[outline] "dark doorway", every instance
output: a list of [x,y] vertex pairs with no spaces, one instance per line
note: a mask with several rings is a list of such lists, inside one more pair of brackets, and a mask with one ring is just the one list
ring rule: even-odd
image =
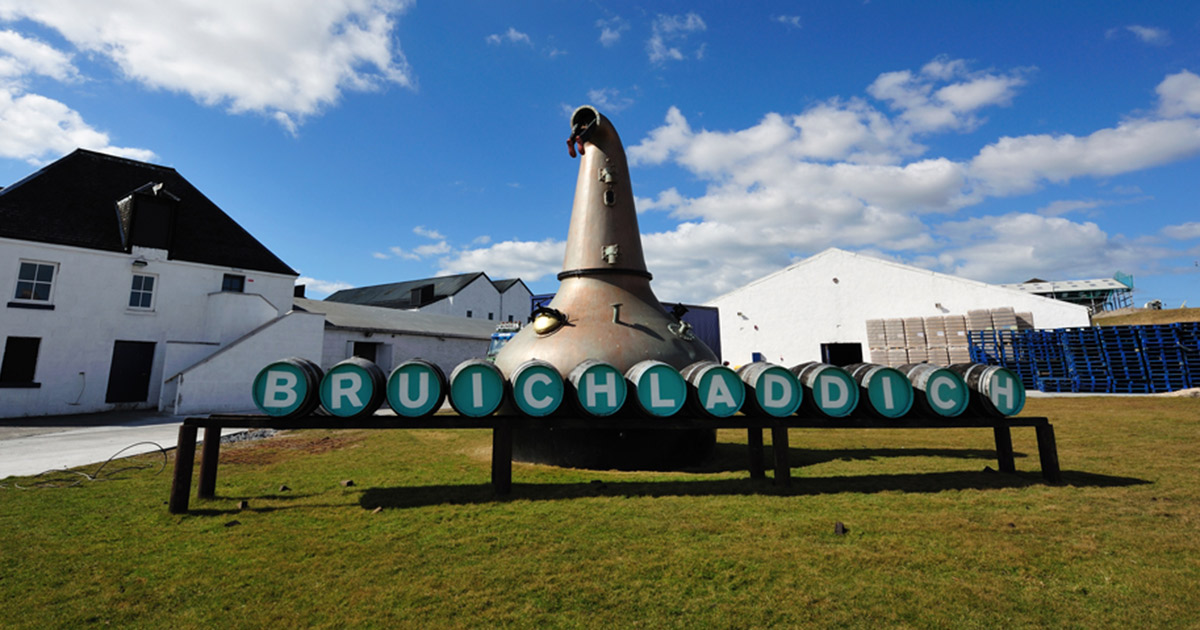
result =
[[830,343],[821,345],[822,362],[837,366],[845,366],[863,362],[862,345],[859,343]]
[[106,402],[113,403],[145,402],[148,397],[150,381],[156,344],[152,342],[115,341],[106,395]]
[[381,344],[369,342],[353,342],[353,356],[361,358],[374,363],[377,362],[378,347]]

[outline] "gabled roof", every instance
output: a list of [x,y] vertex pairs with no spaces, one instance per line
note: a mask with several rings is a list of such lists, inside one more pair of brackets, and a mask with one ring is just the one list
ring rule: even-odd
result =
[[161,189],[177,199],[168,250],[169,259],[290,275],[299,275],[263,245],[172,168],[127,159],[81,149],[77,150],[12,185],[0,190],[0,237],[118,252],[131,251],[122,224],[122,211],[117,204],[150,184],[161,184]]
[[[523,285],[523,281],[519,278],[512,279],[493,280],[492,283],[499,293],[504,293],[515,285],[519,283]],[[527,286],[525,290],[528,290]]]
[[376,306],[397,309],[412,309],[419,308],[456,294],[481,276],[491,282],[483,272],[469,273],[340,290],[327,297],[326,301]]
[[488,340],[495,329],[495,322],[484,320],[400,310],[389,308],[295,298],[294,305],[297,310],[324,314],[327,327],[351,330],[381,333],[394,333]]

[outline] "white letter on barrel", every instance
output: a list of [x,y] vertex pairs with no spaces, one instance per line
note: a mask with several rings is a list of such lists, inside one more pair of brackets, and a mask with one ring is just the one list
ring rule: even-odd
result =
[[585,382],[587,386],[587,407],[592,408],[597,407],[597,397],[599,393],[605,393],[608,397],[608,401],[610,405],[615,404],[617,395],[616,386],[616,374],[612,372],[606,372],[606,378],[603,385],[598,385],[596,381],[596,376],[595,372],[588,372],[585,376]]
[[474,406],[477,408],[481,408],[484,406],[483,395],[482,373],[477,371],[472,374],[473,400]]
[[[791,398],[791,391],[787,379],[777,374],[766,373],[762,378],[765,389],[765,395],[764,406],[773,408],[782,406],[789,402]],[[780,394],[775,397],[775,393]]]
[[[296,403],[298,396],[295,387],[298,381],[298,376],[290,372],[273,370],[268,372],[266,387],[264,395],[263,407],[278,408],[288,407]],[[284,394],[281,399],[278,394]]]
[[955,405],[954,401],[943,398],[940,392],[945,388],[953,390],[957,388],[957,386],[953,379],[945,376],[938,376],[931,380],[929,391],[932,394],[931,399],[935,406],[941,409],[951,409]]
[[736,406],[736,402],[724,378],[714,375],[707,399],[704,404],[705,409],[710,410],[714,409],[719,404],[723,404],[731,406]]
[[991,400],[999,407],[999,402],[1001,397],[1005,398],[1007,402],[1007,407],[1011,409],[1014,405],[1014,381],[1001,374],[997,374],[992,383]]
[[546,374],[534,374],[526,379],[523,389],[524,397],[527,404],[535,409],[543,409],[550,405],[553,401],[553,397],[545,397],[540,399],[534,398],[533,387],[534,383],[548,384],[552,383],[552,379]]
[[672,407],[676,404],[675,401],[667,399],[665,400],[660,397],[658,374],[652,371],[648,376],[649,377],[651,398],[651,407],[657,408],[660,407]]
[[358,392],[362,385],[362,381],[360,375],[356,373],[344,373],[335,375],[331,387],[331,395],[333,406],[340,409],[342,405],[340,399],[345,397],[353,407],[363,407],[364,405],[358,395]]
[[398,385],[401,405],[407,408],[411,408],[415,409],[424,405],[427,401],[429,397],[428,378],[428,374],[423,371],[418,374],[417,387],[418,385],[418,394],[416,399],[409,398],[409,374],[403,371],[399,376]]
[[[839,407],[848,402],[849,391],[845,384],[841,380],[834,377],[827,377],[821,376],[822,386],[822,391],[827,405],[831,407]],[[835,385],[838,390],[838,397],[835,399],[831,390]]]
[[888,411],[894,409],[895,407],[892,389],[892,379],[885,376],[881,376],[883,384],[884,402],[885,407]]

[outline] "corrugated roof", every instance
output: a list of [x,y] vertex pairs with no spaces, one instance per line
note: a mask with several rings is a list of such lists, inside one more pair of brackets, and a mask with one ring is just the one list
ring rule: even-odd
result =
[[1029,282],[1018,284],[1006,284],[998,285],[1003,287],[1041,295],[1045,294],[1075,291],[1118,290],[1129,290],[1128,286],[1115,279],[1092,279],[1090,280],[1062,281],[1048,282]]
[[504,293],[518,283],[523,283],[518,277],[513,279],[493,280],[492,283],[500,293]]
[[[337,291],[328,297],[326,301],[383,307],[395,309],[407,309],[418,308],[456,294],[480,276],[487,277],[481,272],[470,273],[354,288]],[[422,294],[414,295],[414,291],[428,286],[432,288]]]
[[397,333],[487,340],[494,331],[496,323],[488,320],[466,318],[409,311],[390,308],[298,298],[294,298],[294,305],[299,310],[323,314],[329,327],[384,333]]
[[0,190],[0,237],[119,252],[130,251],[124,243],[117,203],[150,183],[161,183],[166,191],[178,198],[169,251],[169,259],[292,275],[299,275],[257,240],[172,168],[117,157],[82,149],[78,149],[11,186]]

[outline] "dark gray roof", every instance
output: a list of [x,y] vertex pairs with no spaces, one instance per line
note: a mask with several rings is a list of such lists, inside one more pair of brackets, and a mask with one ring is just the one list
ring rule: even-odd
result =
[[470,273],[355,288],[338,291],[327,297],[326,301],[375,306],[397,309],[416,309],[456,294],[481,276],[487,278],[483,272]]
[[[504,293],[518,283],[524,285],[523,281],[519,278],[510,279],[495,280],[491,283],[495,286],[499,293]],[[527,286],[526,289],[528,291]]]
[[495,329],[495,322],[484,320],[400,310],[388,308],[296,298],[294,304],[296,309],[325,315],[328,327],[383,333],[397,333],[488,340]]
[[[292,275],[299,275],[263,245],[172,168],[117,157],[79,149],[10,186],[0,190],[0,237],[81,247],[116,252],[131,252],[128,208],[122,203],[139,191],[148,209],[145,217],[154,223],[152,240],[168,243],[169,259]],[[156,207],[146,192],[161,190]],[[170,204],[170,212],[163,214],[163,204]],[[146,189],[147,184],[162,184],[156,189]]]

